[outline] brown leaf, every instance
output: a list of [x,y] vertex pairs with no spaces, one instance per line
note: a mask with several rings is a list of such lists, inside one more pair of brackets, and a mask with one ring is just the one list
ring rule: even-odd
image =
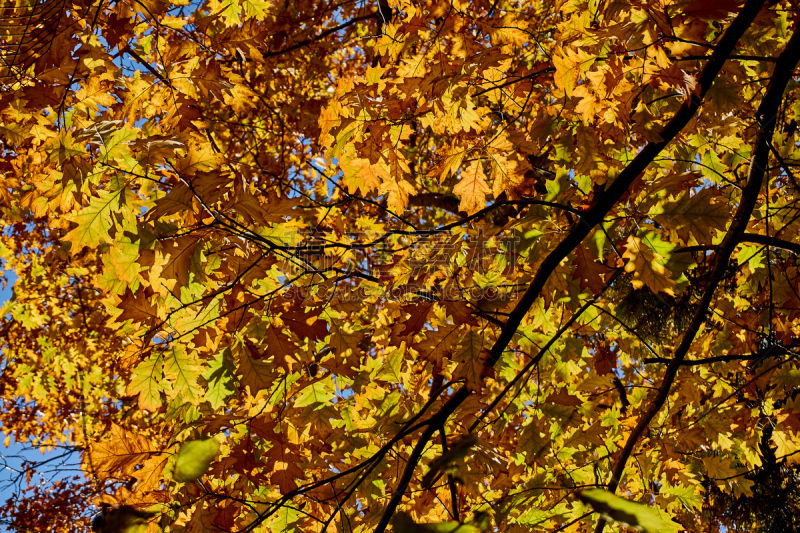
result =
[[568,393],[566,389],[561,389],[558,393],[554,393],[548,396],[546,400],[549,403],[554,403],[559,405],[568,406],[575,406],[582,405],[582,400],[576,396]]
[[605,345],[595,347],[593,362],[595,371],[600,375],[603,375],[611,373],[615,370],[617,363],[617,357],[615,352]]
[[313,340],[320,340],[325,338],[328,334],[327,322],[320,318],[322,308],[305,308],[299,305],[295,305],[287,311],[282,314],[281,318],[290,330],[294,333],[301,339],[307,338]]

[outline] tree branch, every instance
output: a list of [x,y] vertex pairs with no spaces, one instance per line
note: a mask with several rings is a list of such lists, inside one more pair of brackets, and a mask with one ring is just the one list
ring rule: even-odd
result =
[[[695,114],[711,85],[740,38],[750,26],[764,4],[764,0],[749,0],[721,38],[698,79],[695,91],[660,132],[661,141],[647,144],[599,197],[589,209],[581,214],[580,219],[567,235],[544,260],[526,291],[511,313],[492,348],[491,353],[485,364],[487,368],[494,366],[513,338],[519,326],[557,266],[578,246],[605,217],[639,176],[670,142],[689,122]],[[384,532],[412,477],[423,450],[433,433],[435,424],[430,424],[420,438],[412,454],[395,491],[374,533]],[[465,385],[451,399],[434,418],[443,425],[449,416],[472,393]]]
[[[729,259],[743,235],[756,204],[767,166],[777,113],[783,98],[784,91],[800,58],[800,31],[796,31],[779,57],[765,95],[755,115],[760,127],[755,143],[746,185],[742,188],[742,196],[731,226],[718,248],[712,273],[706,289],[697,305],[697,309],[689,326],[666,369],[664,377],[654,398],[629,436],[614,465],[608,487],[608,491],[615,492],[630,457],[638,441],[667,399],[673,382],[682,363],[703,323],[717,287],[727,268]],[[601,533],[605,525],[605,519],[600,519],[594,533]],[[737,22],[751,5],[749,1],[738,17]]]
[[[771,62],[775,62],[777,59],[773,57],[758,56],[752,55],[738,55],[734,54],[729,56],[729,59],[734,60],[754,61]],[[707,59],[708,56],[696,55],[688,55],[679,57],[669,56],[672,61],[678,61],[701,60]]]
[[403,498],[405,491],[413,476],[414,471],[420,460],[425,447],[436,430],[443,426],[449,417],[462,402],[468,397],[471,392],[467,386],[463,386],[442,407],[440,411],[429,420],[427,425],[409,458],[406,467],[390,500],[378,524],[373,533],[383,533],[388,525],[397,507]]
[[549,277],[557,267],[590,233],[604,218],[639,176],[670,142],[689,122],[696,112],[720,70],[740,38],[751,24],[763,5],[765,0],[749,0],[719,41],[698,79],[695,90],[660,133],[661,141],[647,144],[582,216],[581,222],[577,224],[546,258],[538,270],[526,292],[512,312],[491,351],[490,364],[494,364],[509,344],[522,321],[544,287]]
[[271,52],[266,52],[262,55],[264,59],[288,53],[309,45],[326,37],[331,34],[346,28],[361,21],[375,18],[379,16],[377,11],[370,14],[354,18],[337,26],[324,31],[315,36],[298,42],[294,45],[284,49]]
[[123,52],[126,52],[139,63],[146,68],[149,72],[166,85],[171,88],[174,88],[170,80],[161,74],[152,66],[141,57],[133,50],[127,45],[123,50]]
[[[739,241],[741,243],[747,242],[764,245],[789,251],[800,256],[800,244],[769,236],[750,233],[743,233]],[[699,245],[695,246],[689,246],[677,249],[674,253],[693,252],[697,252],[717,249],[719,245]]]
[[[449,472],[447,475],[447,480],[449,487],[451,497],[452,511],[452,515],[455,521],[460,521],[458,503],[458,497],[454,478]],[[440,426],[440,432],[443,456],[449,452],[446,434],[444,426]]]
[[[734,355],[720,356],[705,358],[690,360],[685,360],[680,363],[680,366],[696,366],[718,362],[728,362],[740,360],[752,360],[761,357],[761,355],[756,353],[744,355],[740,354]],[[652,358],[645,358],[642,363],[649,364],[666,363],[668,364],[673,362],[673,358],[659,357],[654,357]]]

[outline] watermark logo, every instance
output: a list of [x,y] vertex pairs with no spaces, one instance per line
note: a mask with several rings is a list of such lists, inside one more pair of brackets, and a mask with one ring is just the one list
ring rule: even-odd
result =
[[518,239],[514,236],[487,234],[481,231],[380,233],[365,231],[352,231],[338,237],[322,232],[310,232],[292,237],[298,244],[294,253],[283,258],[277,267],[289,278],[306,274],[319,276],[319,281],[306,285],[294,284],[290,287],[291,297],[327,294],[336,290],[339,299],[358,300],[374,297],[403,300],[414,297],[438,301],[481,300],[492,300],[510,297],[515,290],[507,281],[516,267]]

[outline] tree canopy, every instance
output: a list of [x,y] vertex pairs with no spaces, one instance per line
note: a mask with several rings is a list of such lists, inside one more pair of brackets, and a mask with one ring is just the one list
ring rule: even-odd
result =
[[26,463],[14,480],[17,493],[4,505],[4,524],[22,531],[448,533],[639,530],[664,532],[799,528],[800,390],[800,148],[800,4],[795,0],[378,0],[3,0],[0,6],[1,267],[15,275],[12,297],[0,311],[0,423],[6,436],[80,465],[46,482],[32,482],[51,459]]

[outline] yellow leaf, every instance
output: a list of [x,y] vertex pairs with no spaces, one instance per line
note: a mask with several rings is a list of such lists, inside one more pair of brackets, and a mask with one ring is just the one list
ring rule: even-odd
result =
[[73,246],[71,249],[72,253],[79,253],[84,246],[94,247],[110,241],[109,231],[112,227],[112,214],[120,210],[120,204],[124,202],[125,195],[124,190],[116,193],[101,191],[98,196],[91,199],[89,205],[76,214],[67,216],[69,221],[77,223],[77,227],[64,236],[63,240],[72,242]]
[[634,273],[632,284],[636,289],[640,288],[646,284],[654,293],[663,292],[674,295],[672,288],[675,284],[661,262],[664,258],[653,250],[640,238],[630,235],[626,244],[626,250],[623,257],[629,260],[625,267],[626,272]]
[[465,131],[469,131],[471,129],[476,132],[480,132],[485,128],[481,123],[484,119],[479,113],[475,106],[471,101],[467,100],[465,107],[464,107],[459,110],[461,123]]
[[465,149],[456,150],[455,147],[444,159],[444,160],[433,168],[428,175],[437,178],[440,182],[447,178],[451,173],[455,174],[460,167],[467,152]]
[[800,438],[792,433],[775,429],[772,434],[772,441],[777,447],[775,454],[777,459],[779,460],[785,457],[787,458],[787,462],[792,463],[800,462],[800,454],[796,453],[800,450]]
[[486,204],[485,196],[491,192],[491,190],[487,183],[486,177],[480,159],[472,162],[468,168],[462,172],[461,181],[454,187],[453,192],[459,196],[461,200],[459,210],[472,214],[484,208]]
[[703,460],[709,477],[714,480],[725,480],[734,477],[738,473],[734,469],[730,467],[730,460],[722,456],[715,456],[711,457],[708,457]]
[[387,180],[382,183],[380,189],[380,194],[388,194],[387,204],[396,213],[401,213],[408,206],[409,197],[415,190],[412,184],[401,178],[394,180]]
[[571,49],[564,50],[559,47],[553,57],[553,63],[556,69],[554,76],[554,81],[557,87],[565,91],[566,96],[571,97],[577,81],[582,73],[587,71],[591,66],[595,58],[591,56],[583,50],[576,52]]
[[367,159],[357,158],[347,161],[342,159],[339,163],[344,173],[343,182],[349,191],[353,193],[360,191],[362,195],[367,195],[372,191],[380,188],[382,181],[390,176],[386,165],[383,161],[373,164]]
[[686,243],[694,242],[698,244],[712,244],[715,229],[723,230],[730,217],[730,206],[728,202],[716,197],[713,189],[703,189],[692,197],[687,193],[651,211],[650,214],[655,220],[675,233]]
[[172,29],[180,30],[183,26],[187,24],[188,20],[182,18],[171,16],[165,16],[160,19],[159,23],[162,25]]
[[208,144],[199,145],[193,144],[189,147],[187,156],[177,161],[176,168],[181,174],[187,175],[191,175],[201,170],[210,170],[219,164],[219,157],[213,151],[212,147]]

